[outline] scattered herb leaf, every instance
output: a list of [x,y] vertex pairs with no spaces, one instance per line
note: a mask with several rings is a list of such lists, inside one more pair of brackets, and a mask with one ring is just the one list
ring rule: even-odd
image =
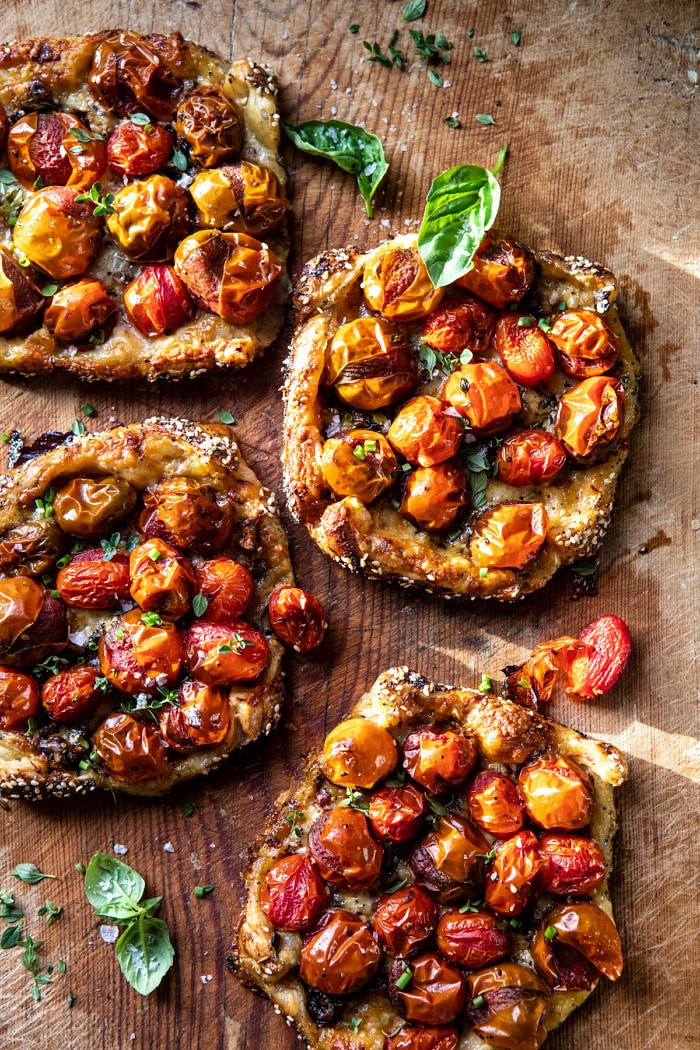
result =
[[417,20],[424,15],[426,8],[426,0],[410,0],[403,9],[402,14],[403,21],[412,22]]
[[56,876],[43,873],[36,865],[29,863],[23,863],[17,865],[15,869],[11,872],[13,876],[28,884],[35,884],[40,882],[44,879],[56,879]]

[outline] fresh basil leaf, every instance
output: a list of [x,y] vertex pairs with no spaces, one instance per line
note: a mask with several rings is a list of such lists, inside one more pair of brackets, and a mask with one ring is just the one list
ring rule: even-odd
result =
[[145,890],[145,882],[141,875],[129,866],[109,855],[98,853],[92,857],[85,874],[85,894],[98,915],[119,922],[130,921],[139,911],[140,907],[139,903]]
[[163,899],[162,895],[139,902],[140,903],[140,907],[148,916],[155,915],[159,909]]
[[115,949],[116,957],[125,978],[138,993],[145,996],[155,990],[173,964],[174,950],[170,939],[168,927],[162,920],[142,915],[125,930],[116,943]]
[[364,200],[368,217],[373,215],[371,203],[372,198],[388,169],[388,165],[381,142],[377,136],[358,126],[338,120],[319,121],[313,120],[297,125],[283,125],[284,129],[295,145],[304,152],[330,159],[343,170],[356,176],[361,194]]
[[426,0],[410,0],[403,9],[402,14],[403,21],[412,22],[420,18],[424,15],[426,8]]

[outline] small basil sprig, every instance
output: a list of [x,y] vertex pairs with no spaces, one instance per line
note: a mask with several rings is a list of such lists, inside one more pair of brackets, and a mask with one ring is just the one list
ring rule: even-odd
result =
[[388,169],[382,144],[377,136],[361,127],[338,120],[319,121],[313,120],[297,125],[283,125],[285,131],[299,149],[309,154],[324,157],[334,162],[343,170],[356,176],[361,194],[364,200],[368,217],[373,215],[371,200]]
[[434,180],[427,195],[425,211],[418,236],[418,251],[426,266],[430,279],[436,288],[452,283],[465,274],[472,266],[474,255],[484,236],[495,220],[500,202],[500,186],[496,177],[502,166],[508,146],[502,149],[492,172],[481,166],[463,165],[450,168]]
[[115,953],[123,974],[131,986],[142,995],[148,995],[157,987],[173,964],[174,952],[166,923],[154,916],[162,901],[162,896],[142,901],[146,885],[141,875],[126,864],[106,854],[98,853],[92,857],[85,873],[85,893],[97,916],[126,927],[115,944]]

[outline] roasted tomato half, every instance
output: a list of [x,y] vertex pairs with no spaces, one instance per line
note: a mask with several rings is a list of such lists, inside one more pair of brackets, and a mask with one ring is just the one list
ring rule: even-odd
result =
[[594,986],[602,973],[613,981],[621,976],[623,965],[622,947],[619,934],[611,918],[600,908],[588,902],[556,905],[543,916],[533,938],[531,949],[534,963],[539,973],[553,991],[571,991],[588,990]]
[[549,378],[554,371],[555,365],[554,347],[545,333],[540,329],[533,316],[521,316],[516,313],[508,313],[500,317],[497,325],[495,344],[504,366],[511,377],[522,386],[533,387]]
[[360,429],[347,432],[338,437],[327,439],[322,449],[321,468],[327,484],[337,495],[355,497],[366,503],[370,503],[393,484],[398,474],[398,462],[392,448],[382,434],[369,430]]
[[322,771],[331,782],[341,787],[369,789],[392,773],[398,763],[398,750],[395,742],[389,731],[367,719],[357,717],[339,723],[327,736],[324,742],[320,763]]
[[65,605],[59,599],[54,599],[42,584],[26,576],[14,576],[0,580],[0,652],[7,664],[30,665],[53,653],[58,653],[65,647],[67,636],[67,613]]
[[530,901],[534,890],[535,882],[544,866],[536,836],[528,831],[520,831],[511,837],[501,842],[496,846],[494,858],[488,872],[486,881],[485,902],[490,909],[501,915],[514,916],[521,914]]
[[74,723],[83,721],[92,714],[104,696],[104,692],[97,683],[98,679],[98,669],[87,665],[78,665],[61,671],[47,679],[42,688],[41,695],[42,704],[51,718],[62,723]]
[[69,186],[80,190],[91,187],[104,173],[107,163],[105,146],[101,136],[90,132],[80,120],[71,114],[59,112],[30,112],[15,122],[10,130],[7,145],[9,167],[24,189],[32,190],[41,186]]
[[618,681],[625,668],[631,653],[631,637],[625,622],[618,616],[606,615],[593,622],[580,634],[577,646],[565,669],[565,688],[567,692],[589,699],[607,693]]
[[0,570],[3,574],[40,575],[52,569],[67,547],[66,537],[51,515],[50,519],[41,515],[38,520],[15,526],[6,531],[0,538]]
[[53,502],[53,514],[64,532],[79,538],[94,538],[110,532],[114,526],[123,521],[134,509],[137,499],[136,490],[124,479],[111,475],[99,477],[74,477],[59,488]]
[[411,885],[380,898],[373,919],[374,932],[382,947],[392,956],[404,958],[417,953],[432,936],[438,923],[439,907],[432,897],[417,885]]
[[570,759],[560,755],[540,757],[523,766],[519,774],[518,783],[529,818],[540,827],[547,829],[577,830],[589,824],[593,809],[594,801],[588,777],[578,765]]
[[7,248],[0,246],[0,335],[13,335],[25,332],[35,321],[46,304],[46,300],[32,281],[18,265],[16,260]]
[[184,550],[193,550],[209,553],[220,549],[229,538],[233,525],[233,515],[229,502],[209,485],[188,477],[168,477],[144,493],[144,509],[139,519],[139,527],[147,539],[158,537]]
[[309,832],[309,850],[317,863],[324,879],[343,890],[366,889],[376,881],[381,869],[383,850],[370,833],[368,822],[364,814],[350,807],[336,806],[319,817]]
[[388,320],[405,322],[425,318],[438,304],[444,296],[444,288],[436,289],[431,282],[424,264],[417,250],[413,248],[392,248],[379,254],[365,266],[363,281],[364,294],[368,305]]
[[414,847],[409,857],[409,862],[418,882],[444,902],[462,898],[480,897],[484,885],[485,861],[489,848],[488,843],[479,830],[468,820],[455,814],[440,818],[436,829],[430,833]]
[[201,563],[195,567],[196,581],[196,589],[206,600],[206,619],[218,623],[226,623],[242,617],[249,605],[255,589],[253,578],[247,568],[239,562],[227,557],[218,557]]
[[159,120],[166,121],[171,120],[181,88],[180,82],[170,71],[150,43],[138,34],[120,31],[115,31],[107,34],[96,48],[88,76],[88,86],[96,101],[110,111],[123,116],[142,110]]
[[515,963],[501,963],[469,976],[469,999],[467,1003],[469,1019],[475,1030],[488,1044],[509,1050],[538,1050],[548,1036],[544,1020],[548,1004],[546,988],[532,970]]
[[496,328],[496,317],[492,309],[477,297],[466,294],[452,295],[428,316],[421,337],[424,343],[442,353],[458,354],[466,348],[475,355],[485,352],[490,345]]
[[504,483],[518,487],[527,487],[547,483],[557,476],[566,463],[567,459],[565,449],[553,435],[543,430],[533,429],[520,431],[505,440],[499,450],[496,458],[498,477]]
[[541,890],[560,896],[586,896],[592,893],[600,884],[605,876],[606,868],[604,856],[600,846],[591,838],[575,835],[556,833],[550,833],[540,838],[540,850],[544,860],[543,868],[540,877]]
[[400,1030],[388,1037],[385,1046],[385,1050],[457,1050],[459,1035],[458,1028],[450,1026],[408,1026],[404,1025]]
[[571,636],[562,636],[536,647],[526,662],[519,668],[514,669],[508,677],[506,684],[506,694],[508,698],[527,706],[537,707],[552,700],[556,686],[565,675],[578,655],[587,653],[587,647]]
[[188,189],[197,209],[197,218],[200,226],[242,233],[258,238],[265,238],[280,225],[286,213],[286,199],[284,191],[275,173],[267,167],[247,161],[240,161],[235,164],[204,170],[198,173]]
[[155,726],[140,722],[127,713],[118,713],[109,716],[98,728],[93,736],[93,746],[109,775],[128,783],[133,783],[161,776],[167,771],[167,752],[160,735]]
[[183,660],[183,639],[181,633],[175,625],[167,621],[161,621],[159,615],[152,613],[143,613],[137,609],[111,620],[106,626],[100,639],[98,652],[102,674],[118,689],[129,694],[154,693],[158,687],[172,688],[179,677]]
[[328,624],[326,611],[319,599],[297,587],[282,585],[275,590],[270,597],[268,605],[268,614],[271,627],[277,636],[283,643],[292,647],[298,652],[307,653],[317,648],[322,643]]
[[254,680],[259,677],[268,662],[270,650],[267,642],[262,634],[242,621],[232,621],[226,624],[200,620],[189,625],[186,638],[186,662],[191,673],[207,683],[225,686]]
[[267,245],[245,234],[225,233],[215,230],[201,230],[185,238],[176,249],[174,260],[176,270],[197,302],[230,323],[242,325],[250,322],[268,306],[274,294],[282,268],[281,262]]
[[323,916],[316,930],[303,943],[298,976],[308,985],[331,995],[348,995],[357,991],[371,980],[379,969],[382,953],[368,926],[359,916],[344,910],[332,910]]
[[145,267],[137,277],[125,287],[123,298],[125,311],[129,320],[140,332],[149,337],[160,336],[181,326],[195,317],[197,309],[185,285],[172,266],[165,264],[158,264]]
[[469,911],[451,910],[444,913],[440,919],[437,929],[437,946],[442,955],[452,962],[472,970],[487,966],[503,958],[511,953],[513,941],[511,933],[503,929],[494,915],[482,909],[474,907]]
[[624,418],[624,394],[622,386],[618,380],[608,377],[599,376],[584,380],[563,394],[559,402],[554,423],[554,435],[562,444],[571,457],[580,463],[592,463],[606,457],[620,434]]
[[230,707],[228,697],[218,686],[207,684],[186,678],[179,687],[177,703],[164,709],[159,719],[159,728],[163,738],[173,751],[185,754],[201,747],[211,747],[222,743],[228,735],[230,724]]
[[535,276],[535,259],[531,252],[514,240],[508,239],[497,242],[487,234],[474,256],[472,268],[455,283],[461,287],[465,288],[498,309],[503,309],[511,303],[517,303],[523,298],[533,283]]
[[171,179],[156,173],[145,179],[130,182],[115,193],[113,203],[114,213],[107,216],[106,222],[109,232],[120,249],[132,260],[156,262],[163,262],[171,259],[179,243],[187,233],[190,226],[189,213],[189,201],[186,191]]
[[340,326],[333,337],[327,364],[327,378],[337,396],[346,403],[357,409],[371,411],[397,403],[413,392],[418,384],[418,369],[412,349],[403,332],[387,321],[377,317],[359,317]]
[[173,147],[173,137],[171,132],[161,125],[127,120],[119,124],[110,136],[107,143],[107,155],[110,166],[117,174],[128,177],[141,177],[153,174],[163,167],[170,155]]
[[195,574],[191,564],[178,550],[160,538],[154,537],[135,547],[130,553],[129,568],[131,580],[130,594],[134,601],[145,611],[154,611],[171,620],[175,620],[186,614],[189,610],[195,586]]
[[565,373],[580,379],[601,375],[613,368],[619,358],[620,340],[618,335],[606,320],[594,311],[585,309],[563,311],[552,322],[549,336],[557,350],[560,366]]
[[373,832],[379,839],[399,843],[405,843],[414,837],[422,827],[427,809],[424,795],[411,785],[407,784],[399,787],[384,787],[374,792],[370,798],[369,817]]
[[44,314],[44,324],[57,340],[67,343],[77,343],[86,341],[98,329],[103,329],[117,313],[117,304],[101,281],[94,278],[86,277],[65,285],[54,294]]
[[38,685],[33,678],[10,667],[0,666],[0,730],[25,732],[29,718],[33,717],[39,709],[40,701]]
[[474,741],[459,731],[448,729],[439,730],[425,725],[413,731],[407,737],[403,746],[403,767],[410,776],[432,794],[439,794],[455,790],[463,783],[476,761],[477,751]]
[[120,550],[108,557],[105,550],[100,547],[75,553],[67,564],[59,570],[56,579],[56,587],[62,600],[69,606],[85,609],[111,609],[128,600],[130,595],[129,558]]
[[514,502],[503,503],[479,517],[474,524],[471,542],[471,555],[476,567],[499,569],[523,569],[536,557],[546,541],[548,521],[543,503]]
[[243,146],[244,136],[243,123],[236,108],[218,87],[212,86],[197,89],[183,99],[178,107],[175,127],[178,135],[187,142],[191,159],[199,166],[209,169],[237,159]]
[[279,859],[267,870],[261,896],[261,908],[272,924],[279,929],[295,931],[306,930],[316,921],[327,900],[326,888],[313,859],[304,854],[293,854]]
[[438,531],[451,527],[455,522],[460,512],[467,505],[466,479],[464,471],[453,463],[441,463],[436,466],[419,468],[412,472],[408,477],[399,509],[400,513],[421,530]]
[[26,199],[13,230],[14,249],[38,268],[58,279],[64,279],[84,273],[92,264],[96,258],[102,243],[102,220],[93,213],[97,205],[87,199],[77,200],[82,195],[78,189],[56,186],[38,190]]
[[522,407],[520,395],[516,384],[503,367],[493,360],[464,365],[450,375],[444,389],[445,400],[464,418],[477,433],[484,435],[505,429]]
[[444,1025],[456,1020],[464,1005],[466,998],[466,981],[460,971],[453,965],[440,957],[437,952],[429,951],[408,961],[397,959],[389,974],[388,987],[390,1002],[399,1014],[412,1022],[429,1025]]
[[427,467],[441,463],[456,455],[461,441],[462,427],[457,419],[446,412],[444,404],[435,397],[423,395],[412,399],[400,408],[391,425],[387,435],[389,441],[395,450],[412,464]]
[[467,801],[471,817],[482,830],[499,837],[513,834],[521,829],[524,819],[524,806],[515,783],[503,773],[490,770],[486,770],[477,774],[470,784],[467,795]]

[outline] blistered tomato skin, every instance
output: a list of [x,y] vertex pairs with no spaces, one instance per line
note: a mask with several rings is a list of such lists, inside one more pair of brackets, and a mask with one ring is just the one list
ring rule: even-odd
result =
[[175,625],[167,621],[152,626],[144,622],[141,611],[136,609],[110,621],[105,628],[99,642],[98,653],[102,674],[119,690],[133,695],[142,692],[153,694],[159,687],[172,688],[178,680],[183,662],[183,641],[181,633]]
[[440,919],[437,929],[437,946],[442,955],[452,962],[472,970],[487,966],[505,957],[511,953],[513,941],[512,933],[503,929],[494,915],[482,909],[462,913],[457,909],[445,912]]
[[259,239],[267,237],[280,225],[286,213],[286,197],[278,178],[270,168],[247,161],[240,161],[235,164],[199,171],[188,189],[197,209],[197,218],[200,226],[247,234]]
[[399,509],[400,513],[420,529],[430,531],[440,531],[451,527],[467,503],[466,477],[462,469],[452,463],[441,463],[436,466],[418,468],[409,475]]
[[553,480],[567,463],[566,450],[553,435],[543,430],[533,429],[519,431],[511,437],[507,438],[499,450],[496,458],[498,479],[505,483],[517,487],[527,487],[547,483]]
[[459,1016],[466,999],[466,982],[460,971],[450,963],[441,958],[438,953],[430,950],[410,961],[411,979],[405,988],[399,988],[398,983],[407,965],[401,958],[395,962],[389,974],[389,998],[395,1010],[409,1021],[427,1025],[442,1025],[451,1023]]
[[565,684],[566,691],[588,699],[607,693],[617,682],[625,669],[631,653],[631,636],[625,623],[620,617],[613,615],[606,615],[593,622],[581,633],[578,640],[588,651],[584,654],[578,655],[567,669]]
[[398,751],[395,741],[388,731],[367,719],[352,718],[337,725],[327,736],[324,742],[320,763],[323,774],[333,783],[341,787],[369,789],[392,773],[398,763]]
[[309,850],[317,864],[323,879],[344,890],[366,889],[376,881],[381,869],[383,849],[371,836],[366,816],[351,807],[336,806],[320,816],[309,832]]
[[0,580],[0,651],[6,663],[21,666],[30,666],[50,655],[60,653],[65,647],[67,639],[67,608],[60,599],[55,599],[42,584],[26,576],[12,576]]
[[515,313],[507,313],[500,318],[497,325],[495,344],[504,366],[515,382],[527,387],[533,387],[543,382],[553,374],[555,366],[554,348],[547,336],[537,325],[533,317],[523,317]]
[[465,288],[498,309],[503,309],[511,303],[517,303],[524,297],[534,281],[536,269],[534,256],[529,250],[510,238],[497,243],[488,233],[475,254],[472,268],[455,283],[459,286]]
[[410,841],[422,827],[427,807],[423,794],[411,785],[405,785],[398,787],[384,787],[374,792],[370,798],[369,817],[372,830],[377,838],[397,843],[404,843]]
[[344,433],[338,437],[327,439],[322,449],[321,468],[326,481],[336,495],[356,497],[364,503],[371,503],[395,482],[398,472],[398,462],[391,446],[383,435],[370,430],[359,429]]
[[118,476],[107,475],[102,477],[75,477],[59,488],[53,502],[54,516],[63,530],[70,535],[79,538],[95,538],[109,533],[113,527],[125,519],[134,508],[137,500],[136,490],[126,481]]
[[167,769],[167,754],[164,744],[155,726],[140,722],[127,713],[119,713],[110,716],[99,726],[93,736],[93,746],[110,776],[128,783],[134,783],[163,775]]
[[217,686],[199,682],[193,679],[186,679],[179,687],[178,702],[163,709],[159,719],[159,727],[161,735],[171,749],[179,754],[187,754],[201,747],[213,747],[223,742],[228,735],[230,723],[230,707],[227,694]]
[[444,398],[462,417],[467,419],[472,429],[482,436],[505,429],[522,407],[520,395],[516,384],[503,367],[493,360],[464,365],[450,375],[444,389]]
[[191,624],[186,634],[186,663],[192,675],[209,684],[225,686],[256,680],[267,665],[270,651],[268,643],[262,634],[242,621],[234,621],[224,624],[200,620]]
[[481,516],[474,524],[470,550],[475,565],[480,568],[507,569],[524,569],[535,559],[546,541],[548,521],[543,503],[514,502],[502,503]]
[[40,701],[38,685],[33,678],[10,667],[0,665],[0,729],[8,731],[18,731],[22,732],[26,730],[29,718],[33,717],[39,708]]
[[606,868],[604,856],[600,847],[593,839],[583,836],[560,833],[551,833],[540,837],[540,851],[545,861],[540,877],[541,890],[560,896],[588,896],[599,886],[605,876]]
[[323,641],[328,623],[326,612],[321,602],[313,595],[299,588],[284,585],[277,588],[270,597],[268,605],[268,614],[271,626],[276,635],[284,644],[292,646],[297,652],[306,653],[318,648]]
[[488,842],[474,824],[459,815],[452,814],[440,819],[436,829],[430,833],[414,847],[409,857],[409,863],[419,883],[444,903],[453,900],[480,897],[484,886],[485,865],[483,861],[489,850]]
[[397,403],[413,392],[418,384],[418,370],[414,354],[403,332],[385,319],[374,317],[359,317],[340,326],[333,337],[327,364],[327,379],[340,400],[357,409],[372,411]]
[[177,246],[190,228],[189,201],[186,191],[171,179],[156,173],[147,178],[131,182],[116,192],[113,203],[114,213],[107,216],[106,223],[110,234],[118,246],[130,259],[139,261],[162,262],[171,259]]
[[42,704],[50,717],[59,722],[69,724],[82,721],[91,715],[104,696],[103,690],[97,685],[98,673],[96,668],[86,665],[78,665],[61,671],[47,679],[42,688],[41,695]]
[[518,780],[519,790],[524,800],[527,814],[534,823],[545,829],[577,830],[587,826],[592,814],[594,801],[586,774],[570,759],[560,755],[536,759],[522,767]]
[[385,1050],[457,1050],[459,1035],[458,1028],[450,1026],[404,1026],[395,1035],[391,1035],[386,1041]]
[[177,135],[187,142],[191,159],[198,166],[209,169],[237,159],[243,146],[244,137],[243,124],[237,110],[220,88],[212,86],[197,89],[181,101],[177,111],[176,124]]
[[52,517],[48,519],[42,516],[38,520],[28,522],[12,527],[4,533],[0,539],[0,571],[8,576],[13,573],[38,576],[51,570],[66,549],[67,540],[65,535]]
[[129,568],[131,583],[130,591],[132,599],[145,611],[153,611],[171,620],[175,620],[188,613],[194,592],[195,574],[190,562],[175,548],[158,538],[152,538],[134,548],[130,553]]
[[133,326],[150,338],[166,334],[191,320],[196,316],[197,309],[184,282],[180,279],[173,267],[167,264],[157,264],[144,267],[138,276],[128,284],[124,291],[123,300],[126,315]]
[[349,995],[363,987],[376,973],[381,962],[382,952],[366,923],[356,915],[344,910],[334,910],[326,913],[322,918],[317,929],[304,942],[301,953],[299,976],[307,985],[331,995]]
[[81,190],[91,187],[104,173],[107,163],[105,146],[101,138],[94,136],[79,119],[71,114],[59,112],[30,112],[15,122],[10,130],[7,145],[9,167],[24,189],[33,190],[38,181],[39,186],[68,186]]
[[144,493],[144,509],[139,518],[139,526],[145,538],[159,537],[185,551],[193,550],[204,553],[208,553],[219,550],[229,538],[233,525],[233,514],[227,501],[210,486],[189,477],[171,477],[163,480]]
[[60,569],[56,578],[56,587],[62,600],[69,606],[84,609],[110,609],[128,600],[130,592],[129,573],[129,560],[123,552],[118,551],[109,559],[105,558],[105,550],[100,547],[76,553],[68,564]]
[[369,307],[391,321],[408,322],[426,317],[444,297],[444,288],[436,289],[431,282],[424,264],[417,250],[412,248],[393,248],[383,252],[365,266],[363,281],[364,296]]
[[545,1041],[547,1034],[544,1019],[548,1004],[548,998],[545,986],[532,970],[518,964],[504,962],[470,975],[469,980],[468,1017],[477,1034],[490,1044],[509,1050],[537,1050]]
[[248,324],[269,305],[275,292],[282,269],[281,261],[266,244],[244,234],[226,233],[216,230],[201,230],[188,236],[178,245],[174,258],[175,269],[197,303],[232,324]]
[[486,881],[485,904],[493,911],[505,916],[515,916],[520,915],[532,898],[536,881],[544,865],[536,836],[528,831],[520,831],[497,845],[494,858],[488,872]]
[[458,296],[454,295],[444,301],[426,320],[421,336],[423,343],[444,354],[457,354],[466,349],[476,356],[489,349],[495,331],[496,317],[492,309],[476,296],[461,294]]
[[552,322],[549,337],[555,345],[560,366],[566,374],[580,379],[601,375],[611,370],[618,361],[620,346],[620,338],[607,321],[593,310],[580,309],[563,311]]
[[218,557],[200,563],[195,567],[196,581],[196,591],[207,599],[206,619],[218,623],[223,623],[242,617],[252,600],[255,587],[253,579],[247,568],[239,562],[227,557]]
[[316,921],[327,900],[326,888],[313,859],[303,854],[293,854],[279,859],[267,870],[261,896],[261,908],[272,924],[279,929],[294,931],[306,930]]
[[448,729],[439,730],[426,726],[413,731],[406,739],[403,746],[403,767],[412,778],[432,794],[439,794],[455,790],[463,783],[475,763],[477,755],[476,746],[472,739],[457,731]]
[[543,916],[532,941],[532,957],[538,972],[553,991],[587,990],[596,984],[601,973],[613,981],[621,976],[623,965],[622,947],[619,934],[612,920],[603,910],[589,902],[556,905]]
[[386,952],[393,956],[404,958],[413,955],[420,951],[433,934],[437,926],[439,915],[438,905],[425,891],[416,885],[412,885],[380,898],[373,919],[373,926],[375,935]]
[[454,457],[459,449],[462,433],[462,427],[457,419],[447,413],[444,404],[434,397],[423,395],[409,401],[399,409],[389,429],[387,437],[392,447],[410,463],[424,467],[434,466]]
[[17,264],[16,259],[7,248],[0,246],[0,335],[14,335],[24,332],[33,325],[47,302],[33,282]]
[[170,72],[149,42],[138,34],[116,30],[107,34],[96,48],[88,75],[88,87],[96,101],[110,111],[124,117],[138,111],[143,111],[159,120],[168,121],[172,118],[181,87],[179,80]]
[[57,340],[67,343],[85,342],[96,329],[103,328],[113,319],[117,312],[117,303],[109,294],[102,282],[94,278],[86,277],[65,285],[54,294],[44,314],[44,324]]
[[596,462],[605,457],[612,448],[620,433],[624,419],[625,398],[621,382],[610,377],[600,376],[585,379],[563,394],[559,402],[554,423],[554,435],[562,444],[568,453],[575,461],[586,464]]
[[497,836],[511,835],[521,829],[524,819],[524,806],[514,782],[503,773],[492,771],[481,771],[470,783],[467,795],[467,801],[471,817],[482,830]]
[[154,174],[167,162],[173,147],[173,137],[170,131],[161,125],[153,124],[149,126],[127,120],[119,124],[110,137],[107,143],[107,154],[109,165],[118,175],[129,177],[141,177]]
[[51,276],[61,280],[83,274],[96,259],[102,242],[102,220],[94,215],[95,206],[90,200],[79,201],[80,191],[74,188],[57,186],[41,189],[29,196],[21,210],[13,231],[13,242],[17,253],[26,257],[34,265]]

